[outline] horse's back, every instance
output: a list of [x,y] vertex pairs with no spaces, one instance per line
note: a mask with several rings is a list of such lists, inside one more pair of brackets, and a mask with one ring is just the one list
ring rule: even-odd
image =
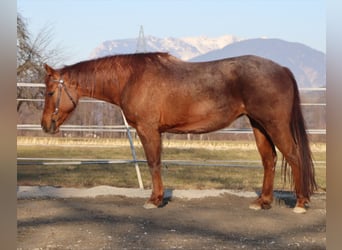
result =
[[171,56],[163,58],[164,60],[163,65],[165,70],[157,69],[156,75],[161,75],[163,81],[169,81],[176,85],[189,85],[196,84],[198,88],[210,86],[214,89],[217,85],[219,88],[223,81],[225,85],[235,85],[238,81],[241,87],[258,88],[267,87],[272,89],[277,88],[282,88],[284,89],[292,87],[292,82],[289,76],[288,69],[271,60],[261,57],[253,55],[244,55],[242,56],[234,57],[211,61],[203,62],[185,62]]

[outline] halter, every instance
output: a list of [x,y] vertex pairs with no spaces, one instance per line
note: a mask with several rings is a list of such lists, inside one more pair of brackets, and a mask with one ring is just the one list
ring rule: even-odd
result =
[[64,80],[62,79],[58,80],[50,80],[53,82],[58,82],[58,94],[56,104],[55,111],[53,112],[53,116],[57,115],[59,111],[60,101],[61,97],[62,89],[64,89],[71,102],[73,103],[74,107],[76,107],[76,102],[71,95],[68,90],[64,83]]

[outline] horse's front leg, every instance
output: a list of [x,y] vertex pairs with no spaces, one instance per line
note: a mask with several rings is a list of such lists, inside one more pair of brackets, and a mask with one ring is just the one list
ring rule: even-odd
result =
[[147,209],[156,208],[162,205],[163,201],[164,190],[162,181],[161,176],[161,136],[158,130],[153,130],[150,128],[140,128],[142,127],[136,129],[139,136],[144,149],[150,171],[152,179],[152,192],[151,196],[143,206]]

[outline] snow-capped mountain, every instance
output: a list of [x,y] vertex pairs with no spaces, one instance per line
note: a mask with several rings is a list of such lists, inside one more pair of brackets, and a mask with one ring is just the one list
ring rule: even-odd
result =
[[[152,36],[145,36],[146,50],[147,52],[160,51],[164,52],[168,52],[173,55],[184,60],[188,60],[192,58],[209,52],[215,50],[220,49],[230,44],[241,40],[240,38],[230,35],[226,35],[219,37],[215,38],[211,38],[204,36],[197,37],[175,38],[171,37],[165,38],[159,38]],[[118,54],[135,53],[137,50],[137,44],[138,40],[135,38],[127,39],[105,41],[92,51],[90,55],[90,59],[111,55]]]
[[202,54],[208,53],[210,51],[220,49],[228,45],[238,41],[241,41],[242,39],[235,36],[229,35],[226,35],[215,38],[210,38],[206,36],[193,37],[189,37],[181,38],[181,40],[193,46]]
[[[150,36],[145,36],[146,52],[151,52],[155,51],[168,52],[177,57],[186,61],[207,61],[242,55],[251,54],[261,56],[273,60],[278,63],[291,69],[295,76],[300,87],[321,87],[326,85],[325,66],[325,54],[319,51],[313,49],[303,44],[290,42],[278,39],[256,38],[258,39],[243,39],[230,35],[226,35],[215,38],[210,38],[205,36],[181,38],[161,38]],[[120,54],[136,53],[138,40],[136,39],[128,39],[105,41],[91,52],[90,59],[111,55]]]

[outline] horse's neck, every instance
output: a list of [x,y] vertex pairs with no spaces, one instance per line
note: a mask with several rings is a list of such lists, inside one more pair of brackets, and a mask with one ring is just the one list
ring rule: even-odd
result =
[[78,90],[78,93],[80,97],[88,97],[104,101],[118,105],[120,105],[120,93],[121,95],[120,83],[115,79],[114,78],[110,84],[107,83],[111,81],[107,79],[101,79],[101,77],[99,77],[93,76],[95,77],[90,77],[89,79],[93,78],[94,80],[86,82],[87,83],[80,83]]

